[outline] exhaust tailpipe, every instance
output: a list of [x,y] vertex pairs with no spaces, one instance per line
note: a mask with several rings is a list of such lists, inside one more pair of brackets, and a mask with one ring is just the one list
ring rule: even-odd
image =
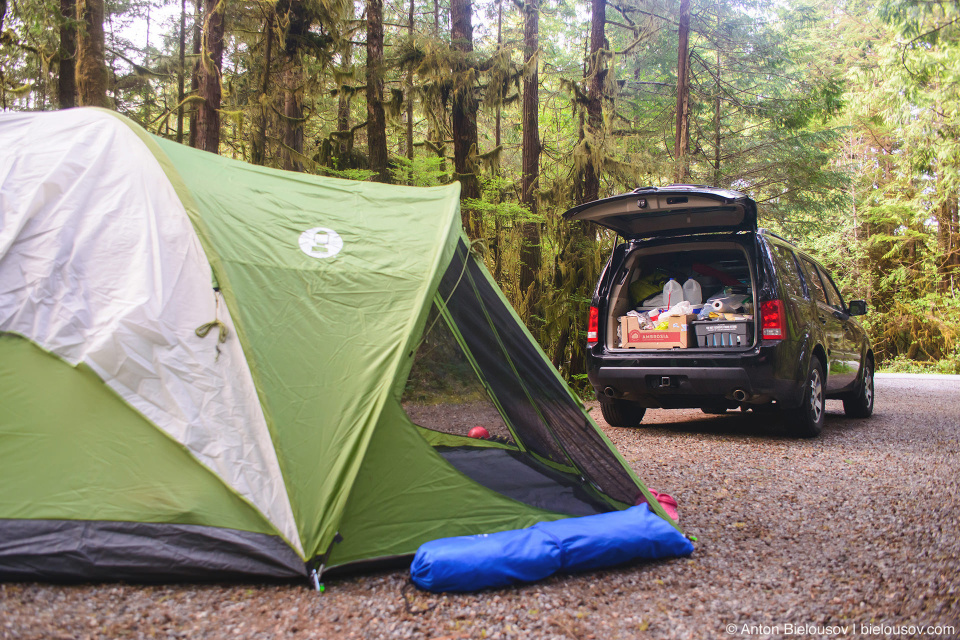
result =
[[733,392],[733,396],[736,401],[742,402],[748,399],[749,395],[743,389],[738,389]]
[[615,396],[616,392],[614,388],[609,386],[608,386],[604,389],[603,393],[608,397],[612,398]]

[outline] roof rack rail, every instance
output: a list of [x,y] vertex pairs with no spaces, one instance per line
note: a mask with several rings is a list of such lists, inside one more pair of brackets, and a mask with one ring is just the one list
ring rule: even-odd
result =
[[797,244],[795,242],[784,237],[766,228],[759,228],[757,232],[767,235],[769,235],[789,243],[793,245]]

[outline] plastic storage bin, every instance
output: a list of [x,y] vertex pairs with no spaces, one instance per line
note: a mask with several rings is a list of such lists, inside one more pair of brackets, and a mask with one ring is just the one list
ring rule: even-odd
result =
[[733,348],[750,346],[753,339],[753,321],[747,320],[740,321],[693,321],[694,330],[698,346],[710,348]]

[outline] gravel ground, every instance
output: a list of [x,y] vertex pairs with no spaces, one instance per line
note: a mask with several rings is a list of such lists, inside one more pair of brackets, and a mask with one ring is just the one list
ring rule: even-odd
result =
[[[384,572],[330,580],[323,595],[299,586],[225,585],[150,587],[120,585],[64,586],[0,584],[0,638],[74,639],[87,638],[559,638],[612,640],[618,638],[960,637],[960,544],[956,535],[960,516],[960,378],[878,377],[876,414],[871,420],[845,420],[839,403],[829,402],[825,431],[820,439],[800,441],[782,435],[771,416],[731,412],[725,416],[706,416],[697,411],[649,411],[643,430],[603,428],[649,486],[678,498],[682,526],[699,539],[692,557],[577,575],[556,576],[538,584],[472,595],[439,596],[407,590],[409,605],[401,598],[406,572]],[[912,629],[908,626],[953,626],[949,629]]]
[[404,410],[413,423],[426,428],[456,435],[467,436],[472,427],[481,426],[487,429],[491,436],[512,442],[513,440],[509,430],[493,403],[489,401],[467,401],[456,403],[444,403],[425,405],[408,402],[403,404]]

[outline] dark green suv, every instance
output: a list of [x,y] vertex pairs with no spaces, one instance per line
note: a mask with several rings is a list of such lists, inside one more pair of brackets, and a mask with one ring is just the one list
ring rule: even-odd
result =
[[842,398],[846,415],[864,418],[872,415],[874,358],[866,333],[855,317],[867,313],[864,300],[845,302],[826,268],[785,240],[757,226],[757,204],[743,193],[694,185],[647,187],[573,208],[564,215],[567,220],[595,222],[614,231],[625,241],[618,244],[602,273],[592,300],[587,339],[588,378],[595,390],[605,419],[615,427],[639,427],[646,408],[700,408],[707,413],[720,413],[735,407],[780,411],[798,436],[816,437],[823,427],[825,399]]

